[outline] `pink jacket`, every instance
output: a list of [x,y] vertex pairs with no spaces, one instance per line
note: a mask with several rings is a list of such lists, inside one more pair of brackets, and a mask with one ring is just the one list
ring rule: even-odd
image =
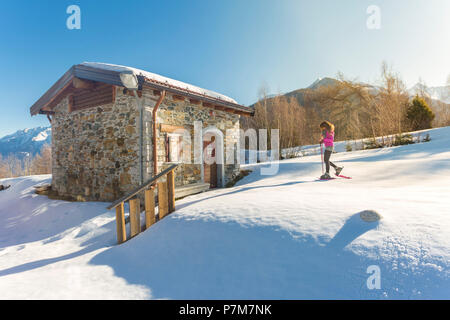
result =
[[334,145],[334,132],[330,132],[326,131],[326,135],[323,140],[325,147],[330,147]]

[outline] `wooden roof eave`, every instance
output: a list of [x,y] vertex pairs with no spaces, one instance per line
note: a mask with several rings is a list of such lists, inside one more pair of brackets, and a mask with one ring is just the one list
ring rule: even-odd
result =
[[119,86],[123,86],[122,82],[121,82],[119,73],[113,71],[100,69],[82,65],[81,64],[72,66],[39,100],[37,100],[30,108],[30,112],[32,116],[39,114],[40,110],[45,110],[59,95],[71,85],[74,78],[105,83]]
[[60,92],[68,87],[72,83],[74,66],[73,66],[49,89],[48,89],[46,93],[31,106],[30,110],[31,116],[38,114],[42,110],[50,103],[55,99]]

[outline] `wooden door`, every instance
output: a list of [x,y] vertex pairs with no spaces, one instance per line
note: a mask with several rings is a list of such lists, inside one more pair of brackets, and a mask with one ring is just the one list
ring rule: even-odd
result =
[[[217,165],[216,163],[210,164],[205,163],[203,164],[204,168],[204,182],[210,184],[210,188],[214,188],[217,187]],[[203,149],[206,154],[207,152],[207,157],[215,157],[215,150],[214,137],[212,137],[211,141],[203,141]]]

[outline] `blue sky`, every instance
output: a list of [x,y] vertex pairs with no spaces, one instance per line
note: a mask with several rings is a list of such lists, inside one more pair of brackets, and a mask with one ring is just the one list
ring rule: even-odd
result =
[[[86,61],[96,61],[133,66],[225,94],[246,105],[253,103],[257,98],[259,88],[264,82],[272,92],[285,92],[308,86],[318,77],[335,76],[340,70],[348,77],[370,82],[377,82],[381,63],[384,59],[399,72],[408,86],[414,85],[420,77],[430,86],[444,85],[450,70],[450,0],[376,0],[312,1],[288,0],[270,1],[259,0],[121,1],[82,0],[78,1],[52,0],[18,1],[1,1],[0,12],[0,105],[1,111],[0,136],[28,127],[49,124],[45,116],[30,117],[29,108],[71,65]],[[66,28],[67,7],[73,3],[81,7],[81,30],[70,30]],[[377,5],[381,11],[381,30],[369,30],[365,24],[369,16],[366,12],[368,5]]]

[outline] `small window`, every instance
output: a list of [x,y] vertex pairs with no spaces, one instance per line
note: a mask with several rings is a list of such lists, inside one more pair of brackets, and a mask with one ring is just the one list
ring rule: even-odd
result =
[[174,134],[170,133],[172,134],[167,134],[166,143],[166,161],[169,162],[173,162],[177,163],[182,161],[182,148],[183,136],[180,134]]

